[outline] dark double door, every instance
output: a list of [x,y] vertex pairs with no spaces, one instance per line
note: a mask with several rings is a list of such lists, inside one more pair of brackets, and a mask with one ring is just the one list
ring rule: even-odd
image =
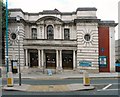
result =
[[62,56],[62,65],[63,69],[73,69],[73,56],[74,55],[70,54],[63,53]]
[[38,53],[36,52],[31,52],[30,55],[30,67],[38,67]]
[[56,53],[46,53],[46,68],[56,68]]
[[[62,56],[62,68],[65,69],[73,69],[73,56],[74,55],[70,54],[63,53]],[[56,68],[56,53],[46,53],[46,68]]]

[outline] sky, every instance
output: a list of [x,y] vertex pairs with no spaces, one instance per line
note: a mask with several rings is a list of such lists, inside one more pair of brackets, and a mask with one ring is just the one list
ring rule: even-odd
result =
[[[8,8],[20,8],[25,12],[30,12],[34,13],[36,12],[40,12],[44,10],[52,10],[56,8],[57,9],[62,12],[70,12],[77,11],[75,10],[79,7],[96,7],[97,9],[97,18],[101,19],[102,20],[114,20],[117,24],[118,22],[118,3],[120,0],[8,0]],[[118,27],[116,27],[116,32],[115,36],[117,40],[118,38]],[[4,1],[5,3],[5,0]]]

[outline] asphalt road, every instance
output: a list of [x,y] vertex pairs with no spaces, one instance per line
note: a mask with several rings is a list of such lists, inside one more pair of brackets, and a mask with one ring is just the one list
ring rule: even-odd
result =
[[[117,78],[95,78],[91,79],[91,85],[94,85],[95,87],[95,89],[94,90],[82,91],[66,92],[56,92],[58,93],[54,92],[28,92],[12,91],[6,91],[2,90],[2,93],[3,97],[7,97],[3,95],[15,95],[16,97],[20,97],[22,96],[18,96],[16,95],[86,95],[90,96],[88,95],[109,95],[109,96],[110,97],[110,95],[112,95],[114,96],[112,97],[116,97],[113,95],[117,95],[120,93],[120,88],[119,90],[120,84]],[[26,79],[22,79],[22,83],[26,84],[41,85],[49,85],[64,84],[80,83],[82,83],[82,79],[71,79],[55,80],[42,80]],[[19,82],[18,79],[14,79],[14,83],[18,84],[17,83]],[[3,85],[7,84],[6,83],[6,79],[3,79]]]

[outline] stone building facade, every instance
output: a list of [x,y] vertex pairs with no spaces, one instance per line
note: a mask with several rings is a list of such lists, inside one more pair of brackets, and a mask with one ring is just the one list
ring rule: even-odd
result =
[[[76,11],[72,12],[60,12],[60,11],[56,9],[52,10],[43,10],[42,12],[36,13],[32,13],[24,12],[20,9],[9,9],[10,14],[9,21],[9,65],[11,65],[11,60],[18,60],[18,32],[20,36],[20,62],[21,68],[28,68],[28,69],[33,67],[40,68],[50,68],[58,70],[72,69],[73,70],[82,69],[80,70],[86,69],[91,70],[95,70],[98,72],[106,72],[115,71],[115,66],[114,68],[115,60],[115,27],[117,24],[113,21],[101,21],[101,20],[97,18],[96,13],[97,9],[93,7],[88,7],[90,8],[77,8]],[[20,17],[20,22],[17,22],[15,18],[18,14]]]
[[116,60],[120,60],[120,0],[118,3],[118,40],[115,41],[115,45],[116,53]]
[[120,39],[118,40],[116,40],[115,43],[115,50],[116,60],[120,60]]

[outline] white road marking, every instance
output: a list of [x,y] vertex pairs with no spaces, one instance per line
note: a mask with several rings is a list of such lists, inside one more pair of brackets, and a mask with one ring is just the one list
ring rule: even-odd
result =
[[101,90],[105,90],[111,86],[113,85],[111,84],[108,85]]
[[119,81],[118,83],[111,83],[113,84],[106,83],[94,84],[90,84],[94,86],[95,85],[99,86],[108,84],[108,85],[101,89],[96,90],[99,91],[116,91],[120,90],[120,89],[116,88],[117,89],[108,89],[110,86],[115,85],[120,85]]

